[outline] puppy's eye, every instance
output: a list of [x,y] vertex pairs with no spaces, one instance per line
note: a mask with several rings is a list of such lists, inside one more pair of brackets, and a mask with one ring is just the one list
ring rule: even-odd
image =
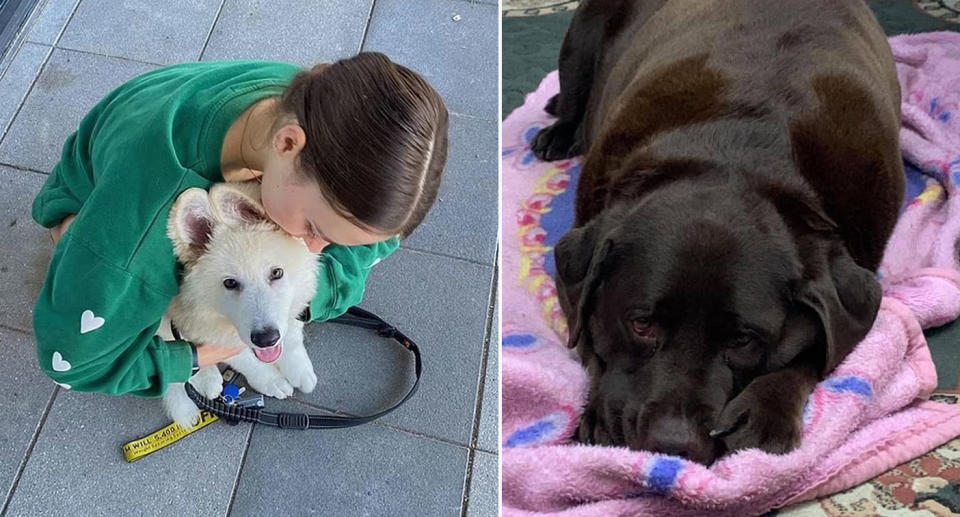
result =
[[230,290],[234,290],[239,288],[240,285],[239,282],[232,278],[228,278],[223,281],[223,285],[226,289]]
[[283,269],[278,267],[279,268],[274,268],[271,272],[270,276],[270,280],[275,280],[279,279],[283,277]]

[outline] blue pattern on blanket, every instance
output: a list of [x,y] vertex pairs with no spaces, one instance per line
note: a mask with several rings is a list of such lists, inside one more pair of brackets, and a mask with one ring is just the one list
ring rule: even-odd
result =
[[562,193],[554,197],[550,206],[550,211],[544,214],[541,219],[541,227],[547,232],[544,243],[551,250],[546,253],[544,260],[544,269],[551,277],[556,278],[555,261],[553,250],[560,238],[570,230],[574,222],[575,202],[575,193],[581,167],[579,163],[570,167],[567,172],[570,176],[569,187]]
[[665,493],[670,491],[673,487],[679,474],[684,466],[684,461],[678,458],[666,457],[656,457],[648,475],[647,485],[652,489],[658,492]]
[[535,335],[526,333],[520,333],[518,334],[506,334],[502,339],[502,345],[504,348],[521,349],[525,349],[523,350],[534,348],[538,346],[538,339]]
[[872,387],[868,381],[860,377],[854,376],[844,376],[827,379],[823,384],[825,388],[836,393],[853,393],[869,399],[873,394]]

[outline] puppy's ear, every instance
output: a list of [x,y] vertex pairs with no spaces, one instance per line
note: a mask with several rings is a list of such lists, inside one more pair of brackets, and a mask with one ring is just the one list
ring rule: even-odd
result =
[[601,223],[597,218],[585,226],[573,229],[560,239],[555,249],[558,297],[568,322],[569,334],[568,347],[578,347],[582,356],[589,348],[589,336],[584,336],[584,328],[593,310],[594,292],[601,282],[603,267],[613,245],[611,239],[600,239]]
[[175,254],[182,263],[193,262],[202,255],[211,237],[214,225],[214,219],[212,214],[207,192],[199,188],[191,188],[181,193],[171,210],[171,216],[168,220],[168,236],[173,241]]
[[828,250],[827,266],[806,283],[800,295],[801,302],[813,310],[819,318],[822,330],[821,353],[821,375],[827,375],[841,362],[866,335],[872,327],[881,303],[882,291],[874,273],[856,264],[842,243],[834,242]]
[[251,185],[239,184],[234,185],[223,183],[213,185],[210,191],[210,202],[214,213],[219,220],[230,226],[262,222],[269,220],[263,208],[257,189]]

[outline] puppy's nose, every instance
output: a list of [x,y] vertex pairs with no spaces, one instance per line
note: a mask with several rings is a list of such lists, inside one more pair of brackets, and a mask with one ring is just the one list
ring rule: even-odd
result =
[[662,417],[651,423],[649,428],[645,448],[656,452],[677,456],[709,466],[717,456],[716,442],[707,435],[706,430],[700,430],[695,423],[686,419],[674,417]]
[[252,332],[250,337],[252,342],[258,347],[270,347],[276,344],[280,337],[278,329],[271,327],[265,327],[265,328],[258,330]]

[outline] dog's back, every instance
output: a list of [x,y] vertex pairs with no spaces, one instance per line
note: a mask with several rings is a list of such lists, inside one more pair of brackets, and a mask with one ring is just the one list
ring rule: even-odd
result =
[[[816,105],[816,97],[808,86],[816,75],[831,74],[849,75],[865,83],[876,98],[897,99],[882,107],[890,113],[899,113],[899,88],[889,46],[872,13],[863,1],[807,0],[661,0],[653,2],[591,2],[597,10],[603,9],[611,19],[622,18],[626,22],[616,25],[607,24],[608,32],[603,61],[594,77],[596,103],[589,111],[592,115],[591,126],[599,130],[603,121],[616,112],[615,99],[640,87],[645,80],[670,71],[674,73],[695,72],[697,67],[676,70],[675,63],[696,61],[707,56],[710,69],[736,72],[723,78],[729,92],[739,100],[781,103],[783,107],[797,110]],[[631,9],[629,13],[608,11],[612,3]],[[885,77],[885,81],[877,83],[876,77]]]
[[[900,93],[889,45],[868,7],[863,1],[803,0],[671,0],[633,3],[629,14],[607,12],[607,16],[627,20],[618,26],[607,23],[603,59],[595,72],[583,130],[583,144],[587,155],[582,186],[589,188],[617,181],[611,175],[638,170],[652,161],[676,158],[708,160],[760,175],[799,175],[820,196],[824,210],[838,224],[858,262],[875,269],[894,223],[902,195],[903,171],[898,147]],[[588,198],[578,206],[578,223],[583,224],[603,208],[604,201]],[[592,2],[585,7],[600,10],[611,2]]]

